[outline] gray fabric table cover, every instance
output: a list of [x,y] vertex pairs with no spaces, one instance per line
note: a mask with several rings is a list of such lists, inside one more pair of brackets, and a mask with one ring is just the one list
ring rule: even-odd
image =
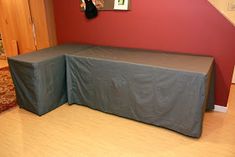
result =
[[[202,122],[206,106],[213,108],[213,90],[210,90],[211,78],[213,70],[213,58],[211,57],[163,53],[143,50],[125,49],[106,47],[95,47],[72,54],[67,54],[66,57],[68,103],[73,104],[74,103],[87,106],[94,109],[143,122],[167,128],[192,137],[200,137],[202,130]],[[212,99],[208,100],[210,95]]]
[[45,49],[41,50],[31,53],[8,58],[8,62],[15,87],[18,105],[23,108],[36,114],[41,115],[46,113],[67,102],[67,91],[65,67],[65,60],[64,53],[74,53],[92,46],[80,45],[70,45],[63,45]]

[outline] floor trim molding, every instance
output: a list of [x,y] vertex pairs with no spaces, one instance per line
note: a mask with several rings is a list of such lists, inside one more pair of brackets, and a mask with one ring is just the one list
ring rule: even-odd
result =
[[221,112],[222,112],[226,113],[228,109],[228,107],[217,105],[214,106],[214,111]]

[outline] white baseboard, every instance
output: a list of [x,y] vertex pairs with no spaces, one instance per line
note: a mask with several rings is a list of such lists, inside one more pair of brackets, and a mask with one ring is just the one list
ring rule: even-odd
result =
[[214,107],[214,111],[221,112],[222,112],[226,113],[228,109],[228,107],[220,106],[219,105],[215,105]]

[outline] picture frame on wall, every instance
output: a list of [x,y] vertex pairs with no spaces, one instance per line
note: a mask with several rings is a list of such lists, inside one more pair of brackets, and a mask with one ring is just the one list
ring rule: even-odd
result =
[[124,5],[125,0],[118,0],[118,4],[120,5]]
[[114,10],[128,10],[129,2],[129,0],[114,0]]

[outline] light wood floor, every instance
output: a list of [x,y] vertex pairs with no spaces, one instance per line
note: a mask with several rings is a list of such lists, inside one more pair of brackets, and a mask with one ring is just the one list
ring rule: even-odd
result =
[[76,105],[64,105],[53,111],[41,117],[35,115],[17,107],[0,114],[0,157],[98,157],[177,157],[235,157],[235,85],[232,85],[229,103],[229,109],[227,113],[211,112],[205,114],[202,137],[199,139],[190,138],[166,129],[161,128],[106,114],[84,107]]

